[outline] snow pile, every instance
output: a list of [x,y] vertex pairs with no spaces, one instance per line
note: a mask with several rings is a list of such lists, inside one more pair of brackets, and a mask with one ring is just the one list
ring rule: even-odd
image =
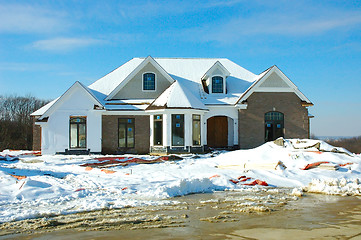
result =
[[147,155],[143,156],[126,155],[120,156],[79,156],[49,155],[37,156],[37,152],[15,151],[3,151],[0,155],[10,154],[19,160],[10,161],[4,158],[0,160],[0,222],[60,214],[64,214],[108,208],[120,208],[128,206],[137,206],[167,204],[172,204],[173,199],[168,198],[194,193],[201,193],[226,190],[245,191],[258,191],[264,189],[290,188],[289,193],[295,196],[302,196],[304,191],[329,194],[350,195],[360,195],[361,164],[361,156],[351,153],[344,149],[331,146],[321,141],[311,140],[292,139],[288,140],[279,139],[274,142],[269,142],[257,148],[248,150],[239,150],[230,152],[224,151],[196,156],[191,154],[182,156],[182,159],[172,158],[161,158]]
[[312,180],[312,181],[308,186],[303,188],[304,191],[315,193],[322,193],[332,195],[344,195],[342,196],[351,195],[356,195],[361,196],[361,184],[360,179],[356,178],[357,179],[346,179],[344,178],[338,179],[332,178],[334,179],[327,179],[323,180],[317,179]]
[[214,191],[215,190],[224,190],[224,188],[222,189],[213,184],[211,180],[209,178],[205,178],[199,179],[200,178],[196,178],[194,179],[182,179],[174,183],[175,184],[167,185],[163,186],[158,189],[157,189],[155,193],[152,193],[153,196],[156,196],[162,198],[166,198],[180,196],[189,194],[194,193],[209,193]]

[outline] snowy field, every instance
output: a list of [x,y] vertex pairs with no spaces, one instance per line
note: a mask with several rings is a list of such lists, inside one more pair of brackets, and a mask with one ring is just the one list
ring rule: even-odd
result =
[[257,191],[261,188],[289,188],[289,193],[300,197],[304,192],[314,192],[327,194],[350,195],[361,195],[361,156],[351,153],[344,149],[331,146],[322,141],[293,139],[289,140],[278,139],[251,150],[224,151],[201,155],[184,155],[164,157],[141,155],[101,156],[97,155],[83,156],[59,155],[51,155],[35,156],[36,152],[26,151],[12,151],[6,150],[0,153],[0,222],[94,210],[135,206],[170,204],[175,201],[172,197],[196,193],[231,190],[238,191]]

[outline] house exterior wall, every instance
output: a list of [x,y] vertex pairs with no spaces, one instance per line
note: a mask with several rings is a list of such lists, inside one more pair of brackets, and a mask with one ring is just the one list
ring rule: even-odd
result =
[[[150,63],[149,63],[135,75],[112,99],[155,99],[168,88],[172,84]],[[145,72],[150,72],[155,73],[156,77],[156,91],[143,91],[143,73],[147,73]]]
[[245,109],[239,110],[239,142],[240,148],[247,149],[256,147],[264,143],[265,132],[264,121],[264,114],[270,111],[278,111],[284,113],[284,125],[285,131],[284,138],[309,138],[309,127],[308,110],[301,105],[301,100],[294,93],[288,92],[254,92],[247,100],[248,107]]
[[70,149],[69,144],[69,120],[71,116],[86,116],[86,130],[87,128],[86,137],[87,138],[86,145],[86,150],[96,153],[101,152],[101,112],[94,110],[94,103],[90,100],[90,96],[84,91],[76,91],[74,88],[74,91],[64,97],[60,106],[56,107],[49,115],[48,121],[40,123],[42,129],[41,138],[41,146],[42,154],[47,154],[64,153]]
[[[150,141],[150,115],[102,115],[102,153],[105,154],[129,153],[140,154],[145,154],[149,153]],[[118,149],[118,118],[135,118],[135,148],[125,149]]]
[[35,124],[35,123],[38,118],[38,116],[34,117],[32,117],[33,123],[33,139],[32,148],[34,151],[38,151],[41,150],[41,128],[40,126]]

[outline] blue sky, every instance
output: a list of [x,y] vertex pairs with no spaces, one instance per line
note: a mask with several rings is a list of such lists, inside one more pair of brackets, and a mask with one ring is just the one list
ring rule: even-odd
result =
[[164,1],[65,1],[0,1],[0,94],[33,95],[40,98],[51,99],[58,97],[77,80],[88,85],[134,57],[145,57],[149,55],[156,57],[226,57],[254,73],[258,74],[273,65],[277,65],[315,105],[310,111],[315,117],[312,121],[311,133],[321,136],[354,136],[361,135],[361,1],[270,1],[266,0]]

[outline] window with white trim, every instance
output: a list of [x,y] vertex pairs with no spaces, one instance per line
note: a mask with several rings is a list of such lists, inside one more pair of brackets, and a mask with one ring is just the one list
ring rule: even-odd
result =
[[143,76],[143,90],[148,91],[153,91],[157,90],[155,88],[155,74],[153,73],[144,73]]
[[212,79],[212,93],[223,93],[224,91],[224,81],[223,77],[219,76],[213,76]]

